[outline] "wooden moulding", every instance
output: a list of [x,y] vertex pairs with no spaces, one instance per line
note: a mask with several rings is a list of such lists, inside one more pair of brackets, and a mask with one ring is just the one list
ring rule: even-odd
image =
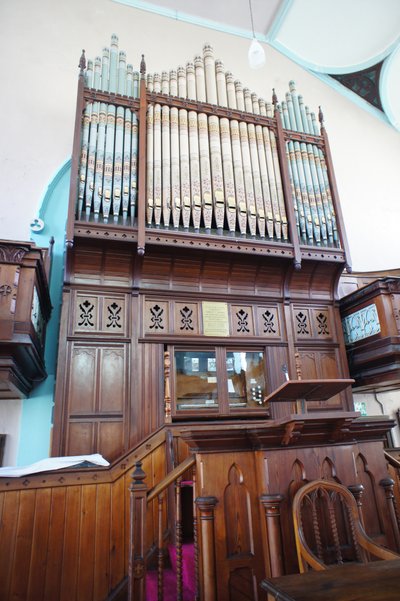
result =
[[311,447],[315,445],[353,443],[361,441],[384,441],[386,433],[395,425],[394,420],[385,417],[379,418],[360,418],[358,412],[346,412],[336,411],[322,414],[290,415],[282,419],[266,421],[264,426],[242,424],[227,428],[212,426],[207,430],[193,427],[181,433],[181,437],[188,445],[192,452],[199,452],[203,453],[245,451],[283,448],[288,447]]

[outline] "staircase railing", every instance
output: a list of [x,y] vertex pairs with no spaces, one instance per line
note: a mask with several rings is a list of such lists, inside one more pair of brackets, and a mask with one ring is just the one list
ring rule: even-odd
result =
[[[153,512],[157,522],[158,537],[156,553],[157,563],[157,601],[162,601],[164,597],[164,575],[166,542],[171,534],[169,530],[166,518],[167,514],[165,504],[166,491],[171,485],[175,484],[175,530],[176,564],[176,601],[183,601],[183,564],[182,545],[183,539],[181,501],[181,485],[184,474],[194,467],[196,460],[194,456],[189,456],[169,473],[165,478],[149,491],[145,482],[146,475],[142,469],[142,464],[139,460],[135,465],[130,488],[130,514],[131,519],[129,557],[129,601],[146,601],[146,591],[147,555],[149,550],[146,543],[146,525],[148,518],[148,511],[152,502],[156,500],[157,510]],[[193,509],[195,573],[195,598],[199,599],[199,591],[197,533],[196,513]],[[195,473],[192,478],[193,486],[193,499],[195,499]]]

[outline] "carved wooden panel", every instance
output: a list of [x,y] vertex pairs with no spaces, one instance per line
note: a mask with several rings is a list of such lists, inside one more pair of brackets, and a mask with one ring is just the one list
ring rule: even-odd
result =
[[81,342],[73,342],[70,348],[68,378],[65,395],[66,403],[66,454],[84,454],[99,452],[105,455],[107,459],[114,459],[126,448],[124,419],[127,414],[129,382],[128,362],[129,358],[129,347],[123,344],[97,345],[86,344]]
[[325,309],[313,308],[311,311],[311,321],[312,327],[313,337],[322,340],[327,340],[332,339],[333,336],[332,327],[329,310]]
[[319,341],[332,340],[334,334],[333,329],[331,315],[329,308],[325,307],[318,307],[294,306],[292,314],[294,333],[297,340],[315,339]]
[[308,339],[312,338],[312,332],[310,318],[310,310],[303,307],[301,308],[293,308],[293,323],[294,331],[296,339]]
[[248,305],[231,305],[230,309],[232,324],[232,335],[237,336],[254,336],[253,307]]
[[[169,300],[161,298],[155,299],[146,298],[143,304],[144,318],[144,335],[161,336],[191,336],[204,334],[204,315],[201,305],[201,301],[189,300]],[[267,305],[224,303],[217,301],[215,305],[222,304],[228,307],[229,331],[231,337],[246,338],[259,337],[265,339],[280,339],[282,335],[282,330],[279,307],[275,305]]]
[[255,456],[251,453],[238,453],[202,454],[197,470],[199,496],[215,495],[218,501],[215,513],[215,538],[216,562],[218,567],[217,590],[217,598],[226,601],[231,599],[238,601],[244,597],[240,596],[239,576],[238,569],[245,577],[242,590],[250,593],[250,599],[259,600],[258,588],[260,581],[265,575],[265,567],[262,560],[263,532],[259,524],[260,510],[255,469]]
[[17,265],[0,265],[0,338],[4,340],[12,338],[13,332],[13,323],[15,315],[18,286],[20,271],[20,267]]
[[258,335],[267,338],[280,338],[281,334],[279,314],[278,307],[257,306],[257,319]]
[[144,323],[145,333],[150,334],[169,334],[169,304],[167,301],[145,300],[145,308]]
[[125,337],[128,333],[127,307],[128,305],[126,295],[119,294],[105,295],[94,293],[74,292],[73,297],[73,333],[77,335],[86,334],[102,334]]
[[174,302],[174,333],[178,334],[199,335],[199,304],[190,302]]

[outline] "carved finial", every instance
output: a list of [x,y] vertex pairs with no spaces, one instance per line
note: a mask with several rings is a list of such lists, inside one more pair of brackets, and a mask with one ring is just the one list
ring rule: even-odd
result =
[[324,126],[324,118],[323,113],[320,105],[319,107],[319,111],[318,116],[321,127],[322,129]]
[[272,101],[275,107],[276,107],[277,103],[278,103],[278,99],[275,91],[275,88],[273,88],[272,93],[273,91],[272,97]]
[[143,481],[146,477],[145,473],[142,469],[142,462],[138,460],[135,464],[135,469],[133,473],[132,474],[132,487],[141,486]]
[[146,69],[146,65],[144,57],[144,54],[142,54],[142,58],[141,60],[140,67],[141,79],[144,79],[145,77]]
[[83,48],[81,56],[79,61],[80,75],[83,75],[84,69],[85,71],[86,65],[85,51]]

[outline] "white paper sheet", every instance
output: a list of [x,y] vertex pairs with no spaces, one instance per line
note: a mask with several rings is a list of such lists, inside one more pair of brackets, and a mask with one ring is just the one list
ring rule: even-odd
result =
[[108,466],[111,464],[99,454],[92,454],[90,455],[71,456],[61,457],[53,457],[44,459],[27,466],[15,467],[6,467],[0,468],[0,477],[18,477],[41,472],[66,468],[78,465],[85,462],[99,466]]

